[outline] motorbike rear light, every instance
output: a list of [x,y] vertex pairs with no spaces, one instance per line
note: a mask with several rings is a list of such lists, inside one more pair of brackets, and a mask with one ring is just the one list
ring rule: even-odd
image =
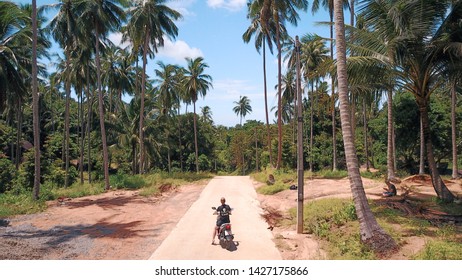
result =
[[231,228],[231,225],[227,224],[225,228],[228,230],[232,229]]

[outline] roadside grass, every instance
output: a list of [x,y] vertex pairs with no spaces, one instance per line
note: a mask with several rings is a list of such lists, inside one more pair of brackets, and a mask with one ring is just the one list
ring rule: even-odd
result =
[[[249,176],[256,181],[262,183],[262,186],[257,189],[258,193],[266,195],[270,195],[289,189],[291,185],[298,186],[297,177],[297,172],[293,170],[277,170],[273,168],[269,168],[257,173],[253,173]],[[335,171],[327,170],[323,170],[318,172],[313,172],[305,171],[304,176],[305,180],[315,178],[338,179],[347,177],[347,172],[341,170]],[[275,182],[271,185],[268,180],[270,175],[274,175]]]
[[[371,250],[360,242],[359,227],[354,205],[351,199],[328,198],[307,202],[304,207],[304,232],[315,236],[320,242],[322,249],[326,251],[328,260],[373,260],[377,258]],[[405,214],[398,210],[388,208],[370,201],[371,209],[381,227],[402,247],[405,243],[405,238],[411,236],[419,236],[428,241],[422,250],[409,257],[409,259],[422,260],[462,260],[462,226],[448,225],[434,225],[428,221]],[[291,218],[285,221],[286,225],[296,225],[296,208],[291,208],[289,212]]]
[[45,201],[41,200],[37,201],[34,200],[31,194],[18,194],[14,195],[8,194],[0,194],[0,219],[3,218],[21,214],[29,214],[36,213],[42,211],[46,209],[46,205]]
[[[39,201],[34,200],[32,196],[32,190],[16,189],[0,194],[0,218],[10,217],[16,215],[37,213],[43,211],[47,208],[46,202],[62,198],[75,198],[100,194],[105,192],[104,185],[102,182],[88,183],[81,184],[77,182],[67,188],[59,187],[45,183],[41,185]],[[160,173],[141,175],[135,175],[119,174],[110,176],[110,181],[111,189],[135,190],[139,190],[139,194],[143,196],[149,196],[159,194],[162,190],[161,186],[165,185],[175,187],[177,187],[195,182],[204,182],[212,178],[214,174],[206,173],[176,173],[160,172]]]

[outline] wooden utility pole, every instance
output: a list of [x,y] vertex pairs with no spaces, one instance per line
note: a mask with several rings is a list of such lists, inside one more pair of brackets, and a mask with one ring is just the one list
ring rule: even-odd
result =
[[303,222],[304,200],[304,175],[303,152],[303,123],[302,102],[301,85],[300,62],[300,45],[299,38],[300,37],[296,36],[295,41],[296,63],[297,79],[296,77],[297,101],[297,159],[298,181],[297,217],[297,233],[303,233]]

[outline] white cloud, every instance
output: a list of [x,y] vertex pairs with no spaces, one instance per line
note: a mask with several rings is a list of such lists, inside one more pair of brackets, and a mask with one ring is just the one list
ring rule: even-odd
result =
[[246,5],[246,0],[207,0],[207,3],[209,7],[216,8],[223,8],[227,9],[231,11],[237,11],[239,10]]
[[[178,62],[184,62],[186,57],[193,58],[202,57],[204,56],[201,50],[197,48],[190,47],[185,41],[179,40],[172,42],[169,38],[164,37],[164,47],[158,48],[158,52],[156,55],[161,57],[170,58]],[[130,45],[130,42],[121,43],[122,37],[122,33],[113,33],[108,37],[114,44],[122,48],[124,48]]]
[[190,7],[198,0],[173,0],[169,2],[168,1],[168,6],[173,9],[179,12],[183,17],[183,18],[192,16],[196,16],[195,15],[191,10]]
[[215,98],[220,99],[231,100],[236,101],[241,96],[246,96],[250,98],[252,96],[258,96],[258,87],[249,83],[249,81],[245,80],[238,80],[227,79],[223,80],[213,81],[213,88],[215,91],[224,93],[224,95],[214,96]]
[[179,40],[174,42],[164,37],[164,47],[159,48],[158,56],[165,57],[173,59],[179,62],[184,62],[186,57],[193,58],[202,57],[204,56],[201,50],[197,48],[190,47],[185,41]]
[[109,39],[117,46],[122,47],[120,48],[125,48],[130,45],[129,42],[126,42],[122,44],[122,33],[118,32],[117,33],[113,33],[109,34]]

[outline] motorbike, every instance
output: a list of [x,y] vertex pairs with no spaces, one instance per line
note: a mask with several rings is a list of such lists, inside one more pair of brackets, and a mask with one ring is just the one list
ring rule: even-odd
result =
[[[221,246],[227,248],[225,249],[229,249],[232,244],[233,246],[234,235],[232,232],[231,227],[231,223],[224,223],[219,227],[218,234],[218,238]],[[213,210],[215,210],[214,215],[219,215],[219,214],[216,207],[212,207]],[[216,218],[219,219],[219,217]]]

